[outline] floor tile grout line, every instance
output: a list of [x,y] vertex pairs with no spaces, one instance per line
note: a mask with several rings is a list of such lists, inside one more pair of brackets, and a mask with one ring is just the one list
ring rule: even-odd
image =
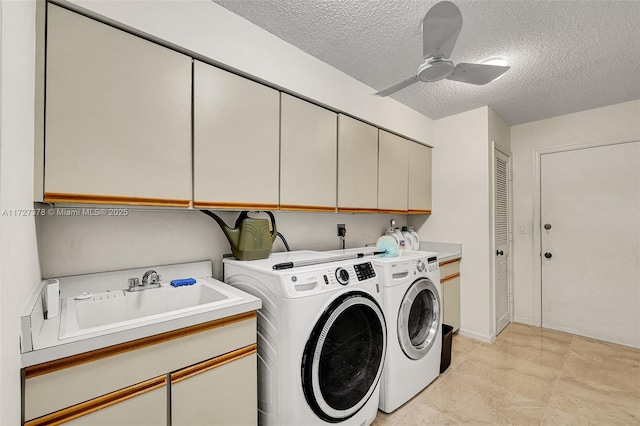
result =
[[559,373],[554,385],[553,389],[542,418],[540,424],[542,426],[550,409],[551,402],[552,402],[556,394],[559,382],[563,375],[565,371],[565,365],[571,349],[571,345],[576,336],[572,336],[571,340],[568,345],[562,364],[559,370]]
[[463,362],[467,360],[472,353],[480,346],[485,343],[483,343],[482,342],[477,345],[471,350],[467,352],[465,352],[465,356],[461,357],[460,362],[455,365],[450,366],[449,368],[451,368],[448,372],[443,375],[443,379],[447,376],[453,373]]

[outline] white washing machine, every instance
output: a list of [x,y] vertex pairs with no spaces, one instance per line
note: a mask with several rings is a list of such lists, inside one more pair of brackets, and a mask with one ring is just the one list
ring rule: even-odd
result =
[[379,407],[382,411],[390,413],[409,400],[433,381],[439,374],[442,341],[441,298],[440,272],[436,253],[429,252],[403,251],[398,257],[392,258],[375,257],[371,260],[383,288],[383,310],[387,321],[388,347],[386,360],[381,382]]
[[[385,318],[382,309],[382,296],[375,270],[370,260],[358,259],[330,261],[331,254],[309,251],[273,253],[268,259],[249,261],[224,259],[224,281],[262,299],[262,307],[258,312],[258,387],[259,423],[265,425],[366,425],[372,423],[377,413],[379,397],[379,384],[386,355],[387,339]],[[316,260],[328,262],[296,268],[297,264]],[[276,264],[294,266],[287,269],[274,270]]]

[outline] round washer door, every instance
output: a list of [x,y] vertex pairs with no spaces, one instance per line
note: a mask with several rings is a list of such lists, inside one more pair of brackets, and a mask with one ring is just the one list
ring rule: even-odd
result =
[[380,379],[386,352],[386,324],[382,310],[377,302],[368,294],[361,292],[350,292],[338,297],[321,316],[314,328],[306,344],[302,361],[302,382],[305,398],[316,415],[325,421],[334,423],[342,421],[356,414],[368,402]]
[[440,300],[438,290],[431,280],[424,278],[420,278],[409,287],[400,305],[398,316],[397,332],[399,343],[405,355],[414,360],[420,359],[426,355],[435,341],[440,323]]

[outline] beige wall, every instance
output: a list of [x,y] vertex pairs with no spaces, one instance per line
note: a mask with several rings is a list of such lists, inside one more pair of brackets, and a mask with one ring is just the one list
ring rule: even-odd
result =
[[[38,218],[38,240],[41,257],[42,276],[47,277],[57,277],[61,276],[203,260],[213,260],[215,278],[221,279],[222,255],[231,253],[229,244],[220,228],[212,219],[197,211],[144,210],[129,209],[129,215],[122,217],[80,216],[47,216]],[[312,249],[319,250],[333,250],[341,248],[337,234],[337,223],[345,224],[347,229],[346,242],[347,247],[360,247],[370,244],[375,245],[377,238],[384,233],[391,219],[395,219],[398,226],[406,225],[407,215],[373,214],[275,212],[278,229],[286,238],[292,250]],[[218,212],[228,225],[233,226],[238,213]],[[274,245],[274,251],[285,251],[284,245],[278,238]],[[257,217],[268,218],[264,214]]]
[[489,142],[494,141],[506,151],[511,151],[511,129],[509,125],[489,107],[488,110],[488,138]]
[[[540,226],[534,223],[535,211],[535,179],[534,160],[536,151],[561,146],[585,143],[633,140],[640,140],[640,100],[628,102],[514,126],[511,129],[513,162],[514,212],[514,284],[515,312],[517,321],[535,324],[540,324],[540,283],[539,262],[536,257],[540,253],[534,253],[534,226]],[[520,233],[521,227],[525,230],[525,234]]]
[[[36,244],[35,222],[32,213],[34,114],[34,95],[35,1],[1,1],[0,7],[0,209],[4,214],[0,215],[0,425],[18,425],[20,421],[20,392],[19,317],[23,305],[40,278]],[[24,216],[14,216],[20,210]]]
[[436,241],[462,243],[463,251],[463,260],[461,264],[461,333],[486,341],[491,340],[491,314],[489,256],[489,175],[488,106],[435,121],[432,179],[433,183],[432,196],[433,214],[426,219],[422,217],[410,218],[422,241]]
[[432,181],[433,213],[428,217],[410,217],[409,222],[417,229],[422,241],[433,241],[463,243],[463,260],[461,264],[461,333],[485,341],[492,341],[495,337],[495,321],[493,271],[492,208],[493,203],[492,152],[492,141],[509,152],[511,146],[510,128],[489,106],[437,120],[434,127],[434,140]]

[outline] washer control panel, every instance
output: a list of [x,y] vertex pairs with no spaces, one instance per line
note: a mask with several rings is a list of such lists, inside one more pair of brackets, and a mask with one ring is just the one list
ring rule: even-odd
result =
[[339,266],[328,264],[324,268],[313,271],[303,271],[284,274],[284,279],[287,286],[286,292],[293,297],[300,297],[328,290],[333,290],[347,286],[356,285],[364,281],[376,279],[377,275],[370,261],[356,264],[345,264]]
[[439,270],[439,266],[437,258],[437,256],[432,256],[434,257],[429,257],[427,261],[428,264],[427,269],[428,272],[435,272]]
[[429,257],[425,257],[418,259],[414,260],[412,263],[414,267],[414,275],[419,274],[438,272],[439,270],[439,264],[436,256]]
[[358,280],[361,281],[372,278],[376,277],[376,274],[372,265],[371,262],[366,262],[366,263],[354,265],[354,269],[356,273]]

